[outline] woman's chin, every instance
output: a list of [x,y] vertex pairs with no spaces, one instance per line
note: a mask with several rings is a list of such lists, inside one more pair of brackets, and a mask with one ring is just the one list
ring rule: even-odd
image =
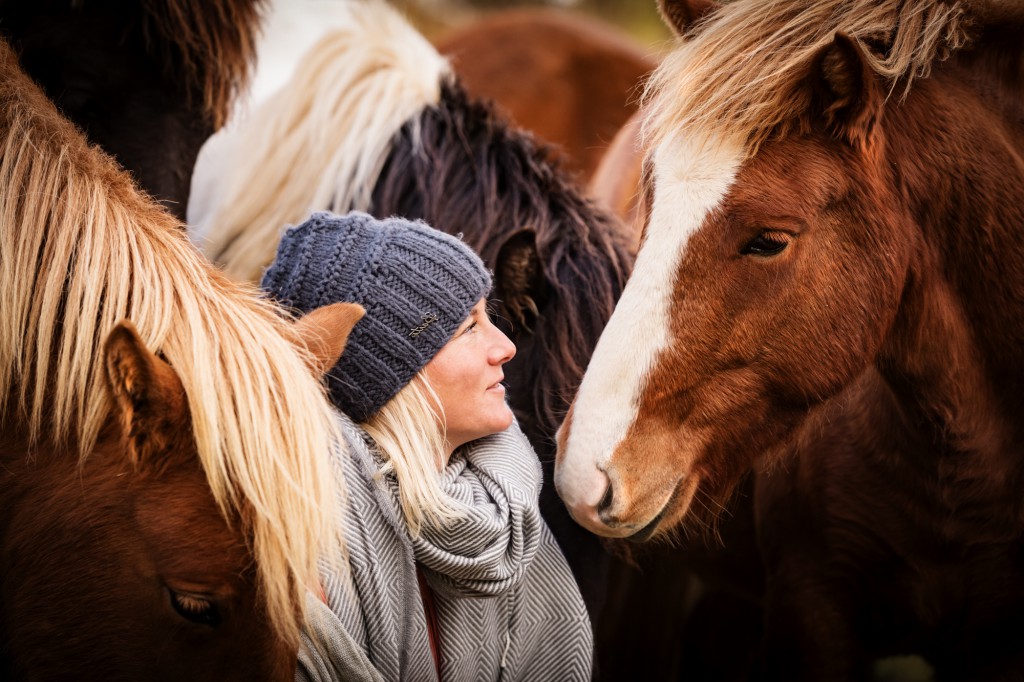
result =
[[503,403],[501,411],[495,414],[494,418],[491,421],[491,433],[499,433],[508,429],[512,424],[514,420],[514,416],[511,410],[507,405]]

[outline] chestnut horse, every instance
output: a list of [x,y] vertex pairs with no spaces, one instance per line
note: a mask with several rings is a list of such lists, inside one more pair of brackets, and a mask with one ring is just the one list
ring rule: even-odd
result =
[[521,8],[491,13],[443,35],[436,42],[439,52],[448,57],[464,88],[474,97],[492,99],[517,126],[531,131],[563,152],[562,164],[585,180],[591,176],[613,136],[635,111],[643,80],[657,65],[652,52],[613,27],[581,13],[549,9]]
[[[862,679],[878,656],[918,654],[944,679],[1018,679],[1024,672],[1024,515],[1022,511],[1024,370],[1019,351],[1024,341],[1024,88],[1021,7],[922,0],[779,0],[770,4],[736,0],[713,10],[659,67],[650,87],[646,142],[651,204],[636,268],[596,349],[560,438],[555,483],[577,520],[601,535],[652,538],[716,513],[745,471],[760,469],[755,497],[759,540],[767,572],[764,671],[771,679]],[[686,3],[666,0],[663,13],[671,19],[687,15]]]
[[[0,318],[0,477],[0,672],[5,678],[202,679],[290,679],[294,669],[307,587],[325,545],[339,539],[333,501],[337,493],[329,457],[338,435],[332,410],[311,368],[304,337],[251,289],[233,283],[194,251],[179,223],[135,188],[129,176],[82,136],[20,69],[15,53],[0,41],[0,285],[6,297]],[[118,324],[130,318],[137,333]]]
[[196,171],[195,179],[218,183],[194,194],[216,198],[218,205],[190,206],[191,225],[206,253],[234,276],[255,281],[273,258],[282,229],[305,219],[312,210],[364,210],[379,216],[398,215],[423,219],[448,233],[460,233],[494,271],[498,314],[519,350],[506,369],[510,404],[550,474],[541,500],[545,516],[566,552],[594,618],[605,593],[606,555],[598,540],[572,522],[550,485],[554,436],[598,336],[623,286],[630,263],[617,220],[593,206],[527,133],[512,127],[488,106],[467,96],[437,51],[393,10],[383,3],[352,3],[352,25],[324,37],[305,57],[290,84],[251,115],[244,125],[224,131],[202,154],[220,165]]
[[18,52],[22,66],[56,104],[62,113],[76,123],[92,141],[114,156],[142,187],[179,218],[184,218],[193,166],[202,143],[225,121],[235,94],[245,86],[254,54],[262,0],[225,0],[215,3],[198,0],[118,0],[113,2],[54,0],[0,0],[0,34]]

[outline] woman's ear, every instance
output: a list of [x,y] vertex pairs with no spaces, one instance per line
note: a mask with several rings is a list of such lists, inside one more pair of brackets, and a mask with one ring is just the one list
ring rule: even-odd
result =
[[342,302],[329,305],[313,310],[295,322],[295,330],[309,352],[312,362],[312,369],[319,377],[327,373],[340,359],[350,335],[356,324],[365,314],[365,309],[358,304]]

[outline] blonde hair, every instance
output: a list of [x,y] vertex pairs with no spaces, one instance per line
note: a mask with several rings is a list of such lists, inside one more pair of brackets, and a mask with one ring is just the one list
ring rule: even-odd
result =
[[398,482],[399,502],[407,524],[413,536],[417,535],[425,524],[434,525],[459,517],[462,513],[461,505],[442,491],[439,474],[447,460],[445,418],[441,401],[425,376],[421,371],[370,419],[362,425],[375,442],[386,461],[381,474],[393,472]]
[[131,319],[148,348],[166,358],[183,382],[192,418],[193,436],[212,494],[227,518],[237,512],[246,522],[262,595],[271,624],[284,640],[297,645],[309,577],[316,575],[317,559],[340,539],[335,486],[342,482],[333,475],[329,454],[339,437],[333,412],[294,328],[251,287],[234,283],[203,259],[186,240],[182,225],[134,186],[129,175],[85,140],[20,69],[16,55],[0,41],[0,277],[5,298],[0,323],[0,417],[4,428],[22,428],[32,442],[71,443],[83,459],[95,445],[111,409],[102,362],[104,341],[118,321]]

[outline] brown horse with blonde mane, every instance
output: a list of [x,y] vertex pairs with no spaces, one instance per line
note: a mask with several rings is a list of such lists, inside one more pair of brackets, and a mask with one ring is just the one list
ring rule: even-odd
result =
[[192,169],[201,144],[225,122],[236,94],[246,85],[255,54],[255,39],[264,0],[145,0],[70,1],[66,0],[0,0],[0,35],[11,44],[27,74],[37,82],[62,112],[127,169],[144,189],[183,219],[188,200]]
[[187,241],[179,223],[139,191],[113,160],[92,147],[21,70],[14,52],[0,42],[0,286],[6,295],[0,325],[0,556],[0,676],[33,679],[292,679],[307,591],[326,543],[337,542],[336,484],[328,455],[337,442],[333,412],[311,368],[317,363],[305,348],[309,330],[289,324],[251,289],[232,282],[203,259]]
[[925,0],[738,0],[723,4],[689,27],[687,3],[664,0],[663,12],[686,36],[652,76],[645,127],[650,208],[635,270],[599,343],[559,438],[556,483],[578,522],[605,536],[662,537],[716,515],[743,474],[755,467],[757,531],[767,575],[763,671],[769,679],[845,680],[866,678],[878,657],[915,653],[933,667],[937,679],[1019,679],[1024,672],[1024,507],[1020,493],[1024,477],[1024,367],[1019,350],[1024,344],[1024,56],[1024,12],[1019,4]]

